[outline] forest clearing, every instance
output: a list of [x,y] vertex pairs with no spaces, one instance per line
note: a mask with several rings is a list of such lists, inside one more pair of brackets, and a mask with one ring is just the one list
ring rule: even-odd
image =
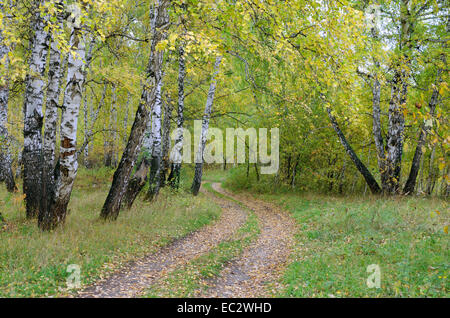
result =
[[449,0],[300,0],[278,1],[240,0],[0,0],[0,297],[139,298],[319,298],[449,297],[449,198],[450,192],[448,63],[450,24]]

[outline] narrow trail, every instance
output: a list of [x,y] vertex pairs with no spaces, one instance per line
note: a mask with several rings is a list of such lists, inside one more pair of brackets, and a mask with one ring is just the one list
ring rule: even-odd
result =
[[287,265],[294,247],[294,236],[297,230],[295,222],[288,214],[273,205],[263,201],[258,200],[247,194],[237,194],[231,193],[221,188],[219,183],[213,185],[215,190],[242,203],[256,214],[259,224],[260,234],[256,241],[247,248],[244,251],[239,257],[228,264],[222,271],[220,276],[209,283],[209,288],[202,294],[197,295],[200,297],[239,297],[246,298],[275,296],[283,287],[280,283],[280,279]]
[[[283,287],[280,283],[280,278],[287,265],[294,246],[294,236],[297,230],[294,220],[286,213],[266,202],[258,200],[247,194],[238,194],[230,193],[222,188],[218,182],[211,185],[214,190],[239,202],[254,212],[258,220],[260,233],[254,242],[244,249],[243,253],[225,266],[218,277],[203,282],[208,288],[197,292],[196,297],[268,297],[276,295]],[[186,264],[209,251],[220,243],[231,239],[236,232],[247,220],[248,211],[235,202],[224,197],[220,197],[208,191],[201,190],[223,209],[219,220],[194,232],[139,260],[130,263],[118,271],[77,293],[76,297],[90,298],[105,297],[138,297],[152,285],[168,276],[175,269]]]
[[215,196],[207,191],[203,191],[217,204],[221,207],[223,211],[219,219],[212,224],[204,227],[172,243],[153,254],[136,261],[130,263],[117,272],[102,280],[101,280],[79,292],[76,297],[87,298],[101,298],[136,297],[147,289],[150,285],[163,276],[174,269],[207,252],[221,242],[228,239],[245,223],[247,216],[247,212],[236,204],[225,199]]

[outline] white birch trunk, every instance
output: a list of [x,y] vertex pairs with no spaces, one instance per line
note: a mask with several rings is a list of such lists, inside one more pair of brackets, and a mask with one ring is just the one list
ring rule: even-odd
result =
[[[42,109],[44,96],[44,79],[47,53],[48,49],[49,35],[44,29],[45,25],[44,20],[40,17],[39,10],[36,11],[34,25],[34,35],[31,44],[31,53],[29,61],[29,71],[25,81],[26,85],[24,101],[24,146],[22,158],[24,167],[23,184],[23,191],[26,196],[26,214],[29,219],[38,215],[41,195],[42,181],[42,137],[43,115]],[[40,3],[44,5],[45,1]]]
[[61,66],[61,53],[59,48],[57,39],[60,31],[64,29],[63,20],[63,2],[59,1],[56,5],[59,11],[57,13],[57,23],[59,30],[52,34],[50,50],[48,74],[47,97],[45,109],[44,140],[43,138],[43,160],[42,189],[41,202],[38,223],[45,216],[53,196],[55,183],[54,170],[56,141],[58,117],[59,98],[61,91],[61,83],[63,76],[63,69]]
[[101,212],[101,218],[114,220],[118,217],[122,203],[128,184],[142,141],[150,116],[148,108],[155,102],[157,84],[160,82],[162,62],[162,52],[156,50],[156,46],[160,41],[166,37],[165,30],[169,25],[169,17],[167,11],[167,7],[171,2],[167,0],[157,0],[153,11],[151,15],[152,34],[150,55],[146,73],[146,81],[143,87],[140,104],[139,104],[129,138],[118,167],[114,174],[113,181]]
[[205,109],[202,121],[202,126],[201,137],[199,142],[198,149],[195,160],[195,173],[193,182],[191,188],[193,194],[196,195],[198,194],[201,184],[202,175],[203,159],[203,155],[206,143],[207,136],[208,132],[209,124],[215,93],[217,82],[216,76],[218,75],[220,65],[222,58],[221,56],[218,56],[215,61],[214,70],[207,98]]
[[166,182],[167,174],[169,167],[169,152],[171,144],[170,131],[171,127],[172,111],[173,109],[172,102],[169,95],[166,95],[167,100],[164,104],[164,115],[162,131],[162,164],[160,177],[161,187],[164,187]]
[[81,29],[75,26],[71,33],[70,44],[72,50],[76,53],[75,58],[71,53],[68,62],[68,68],[66,86],[61,117],[61,136],[60,155],[57,167],[59,168],[56,180],[56,188],[54,200],[47,213],[46,217],[40,224],[41,229],[47,230],[52,229],[59,224],[64,223],[67,211],[67,206],[69,202],[78,167],[76,147],[78,118],[82,99],[82,89],[85,78],[84,66],[85,60],[85,47],[81,33]]
[[[9,91],[8,80],[7,77],[0,79],[0,181],[5,181],[8,192],[14,192],[16,189],[13,173],[11,165],[12,161],[9,145],[10,145],[9,136],[7,127],[8,119],[8,111]],[[4,42],[3,33],[0,29],[0,59],[1,61],[4,57],[7,62],[8,60],[7,56],[9,52],[8,46]],[[3,14],[4,12],[4,8],[2,4],[0,4],[0,9]],[[8,63],[6,62],[4,71],[7,73]]]
[[117,122],[117,90],[116,85],[113,85],[112,91],[113,97],[111,113],[111,123],[110,121],[111,128],[110,126],[112,136],[111,141],[110,147],[111,165],[114,167],[118,166],[117,165],[117,155],[116,151],[117,139],[117,127],[118,129]]
[[124,143],[126,144],[128,133],[128,125],[129,109],[130,107],[131,95],[129,91],[127,94],[127,101],[125,107],[125,112],[123,122],[123,136],[122,138]]
[[[50,171],[53,167],[55,159],[55,154],[56,136],[58,115],[59,99],[61,91],[61,83],[63,76],[63,70],[61,66],[61,53],[58,45],[57,38],[58,34],[53,35],[51,40],[48,75],[47,96],[45,111],[45,118],[43,147],[44,161],[44,165],[45,171]],[[63,29],[63,18],[62,16],[63,12],[58,12],[57,17],[58,28]],[[60,0],[57,5],[61,11],[62,9],[63,3]]]
[[[88,147],[89,139],[89,126],[90,124],[89,119],[89,115],[92,116],[92,101],[88,104],[87,94],[86,89],[86,83],[83,86],[83,105],[84,119],[84,134],[83,139],[84,137],[83,144],[84,145],[83,152],[83,163],[85,167],[89,167],[89,145]],[[92,60],[92,56],[93,48],[95,44],[95,37],[93,36],[90,42],[88,50],[86,56],[85,79],[86,82],[89,71],[90,73],[90,68]]]
[[153,106],[151,119],[152,123],[152,134],[153,143],[152,141],[151,168],[149,182],[149,189],[147,195],[147,199],[152,200],[158,195],[160,187],[160,176],[161,170],[162,150],[161,122],[162,100],[162,77],[157,83],[155,104]]
[[184,113],[184,101],[185,97],[184,90],[184,82],[186,74],[185,62],[184,49],[183,45],[180,45],[179,50],[179,63],[178,86],[178,96],[177,119],[177,129],[176,133],[175,144],[172,150],[171,155],[172,166],[170,175],[168,179],[174,189],[179,187],[181,164],[182,166],[183,135]]

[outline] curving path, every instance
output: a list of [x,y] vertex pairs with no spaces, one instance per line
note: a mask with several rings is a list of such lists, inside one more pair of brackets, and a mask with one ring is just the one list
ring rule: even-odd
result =
[[[297,230],[294,220],[286,213],[266,202],[258,200],[247,194],[234,194],[222,189],[219,183],[212,184],[214,190],[238,201],[253,211],[258,219],[260,233],[257,239],[237,258],[225,265],[219,277],[205,282],[208,287],[206,291],[198,293],[197,297],[264,297],[275,296],[281,289],[280,279],[288,262],[294,246],[294,236]],[[247,211],[235,202],[226,198],[217,196],[209,192],[205,191],[209,197],[221,207],[223,211],[219,220],[181,239],[177,240],[157,252],[137,261],[130,263],[119,271],[79,292],[75,297],[137,297],[153,284],[176,268],[185,264],[199,256],[206,253],[221,242],[231,239],[236,232],[245,222],[247,218]]]
[[77,297],[81,297],[85,298],[92,297],[98,298],[121,297],[136,297],[158,279],[165,274],[195,258],[207,252],[212,248],[221,242],[231,238],[236,231],[245,223],[247,216],[247,212],[236,204],[222,198],[219,198],[207,192],[207,193],[223,210],[219,220],[194,232],[187,236],[175,241],[157,252],[137,261],[130,263],[119,271],[104,279],[99,281],[83,290],[78,292]]
[[295,222],[287,213],[268,203],[254,198],[250,195],[246,194],[236,194],[228,192],[221,188],[219,184],[215,184],[215,190],[242,203],[256,214],[259,224],[260,234],[257,240],[243,252],[241,256],[228,264],[223,270],[220,276],[209,284],[210,288],[203,294],[199,297],[241,297],[243,298],[276,296],[283,287],[279,281],[287,265],[294,247],[294,236],[297,230]]

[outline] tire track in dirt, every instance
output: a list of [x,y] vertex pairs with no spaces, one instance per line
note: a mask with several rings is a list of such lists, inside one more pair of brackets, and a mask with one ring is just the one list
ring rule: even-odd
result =
[[77,293],[75,297],[88,298],[131,297],[136,297],[147,289],[150,285],[176,268],[207,252],[221,242],[229,239],[245,222],[247,218],[247,212],[236,204],[225,199],[216,196],[206,191],[201,191],[206,193],[212,200],[222,208],[222,213],[219,220],[196,231],[139,260],[131,262],[118,271],[104,279],[98,281],[92,285]]
[[231,198],[240,202],[254,212],[259,220],[260,235],[250,246],[246,248],[240,256],[229,263],[222,271],[219,277],[209,282],[209,288],[198,297],[240,297],[245,298],[274,296],[283,289],[280,279],[289,261],[295,245],[294,236],[297,231],[297,226],[294,220],[285,212],[271,204],[254,198],[248,194],[239,194],[231,193],[221,188],[219,184],[212,184],[215,190]]

